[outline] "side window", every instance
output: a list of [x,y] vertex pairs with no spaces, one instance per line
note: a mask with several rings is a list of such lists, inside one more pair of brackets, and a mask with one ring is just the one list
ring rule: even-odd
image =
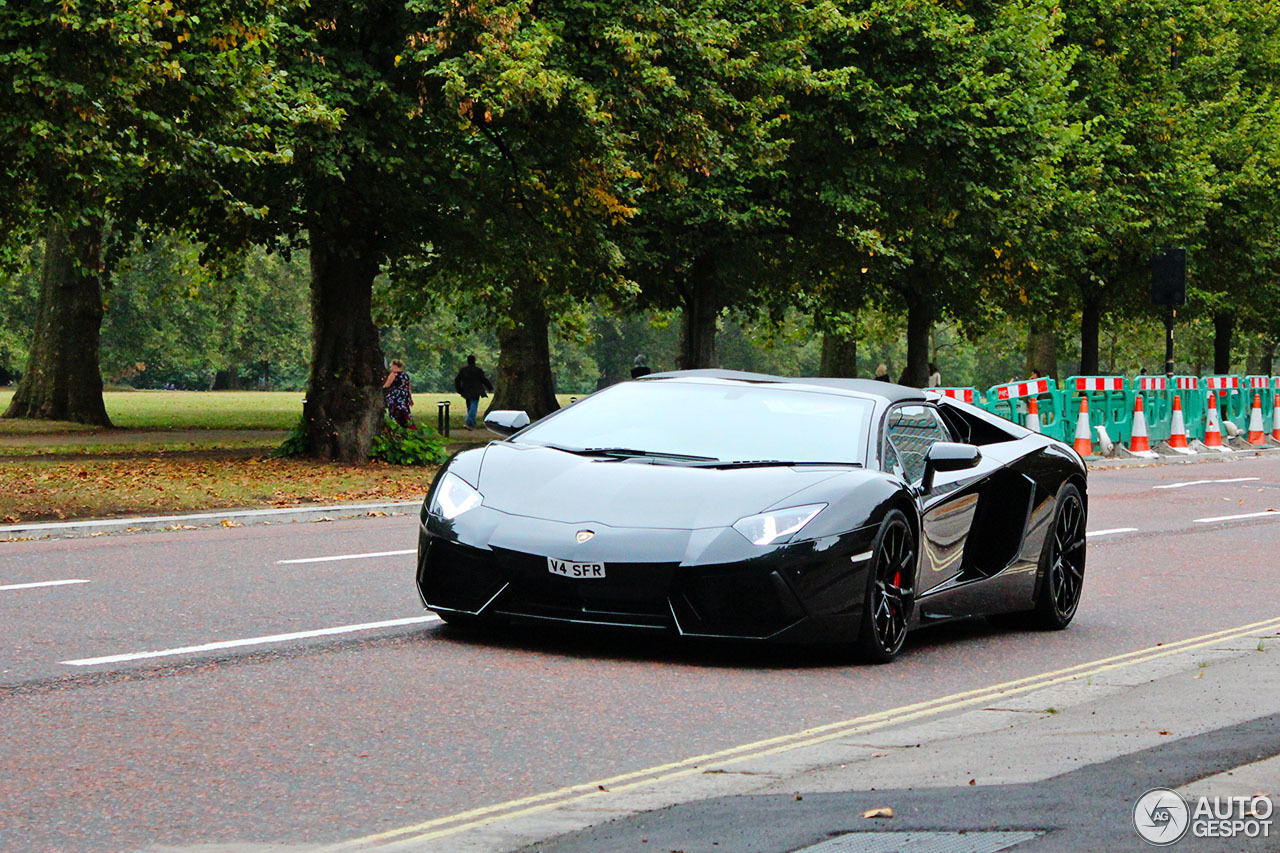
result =
[[895,453],[904,473],[904,478],[909,482],[919,481],[923,477],[926,453],[933,444],[942,441],[952,441],[951,436],[935,410],[931,406],[917,405],[907,405],[892,409],[887,416],[886,433],[887,444],[886,459],[889,458],[889,448]]

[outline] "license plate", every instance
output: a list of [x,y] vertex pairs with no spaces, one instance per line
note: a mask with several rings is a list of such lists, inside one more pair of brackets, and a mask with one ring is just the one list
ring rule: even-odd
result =
[[605,564],[601,562],[576,562],[560,560],[548,557],[548,571],[552,574],[570,578],[583,579],[594,579],[606,577]]

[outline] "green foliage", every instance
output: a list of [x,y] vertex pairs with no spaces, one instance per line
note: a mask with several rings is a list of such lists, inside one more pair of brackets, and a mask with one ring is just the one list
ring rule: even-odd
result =
[[385,418],[383,430],[373,439],[370,450],[370,458],[395,465],[406,466],[423,466],[441,463],[448,458],[448,452],[444,441],[435,430],[425,425],[420,425],[415,429],[403,428],[389,418]]
[[304,418],[300,417],[297,423],[285,440],[270,454],[268,458],[288,458],[302,456],[308,452],[310,444]]
[[222,282],[214,282],[199,264],[199,246],[169,235],[138,246],[121,262],[108,295],[101,352],[103,374],[109,381],[126,382],[140,388],[160,388],[170,383],[183,390],[208,390],[221,378],[220,387],[249,387],[299,389],[305,386],[309,339],[308,292],[305,253],[290,260],[257,248],[244,257],[239,273]]

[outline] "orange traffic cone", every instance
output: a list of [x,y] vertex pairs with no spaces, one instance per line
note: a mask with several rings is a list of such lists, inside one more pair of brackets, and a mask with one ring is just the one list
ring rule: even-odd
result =
[[1041,426],[1038,409],[1038,399],[1034,397],[1030,397],[1028,404],[1028,412],[1025,423],[1026,428],[1035,432],[1041,432]]
[[1168,443],[1170,448],[1180,453],[1192,453],[1189,447],[1187,434],[1180,396],[1175,394],[1172,415],[1171,431]]
[[1255,393],[1250,419],[1248,436],[1247,441],[1250,445],[1265,445],[1266,439],[1262,420],[1260,395]]
[[1140,394],[1136,396],[1132,422],[1132,430],[1129,451],[1135,454],[1147,454],[1154,455],[1150,448],[1144,411],[1143,398]]
[[1081,404],[1074,441],[1074,449],[1083,457],[1092,455],[1093,451],[1091,436],[1091,428],[1089,414],[1088,397],[1081,397]]
[[1207,416],[1205,434],[1203,445],[1212,448],[1222,448],[1222,440],[1218,412],[1215,395],[1210,392],[1207,403]]
[[1275,404],[1273,410],[1273,422],[1272,437],[1273,441],[1280,442],[1280,392],[1275,395]]

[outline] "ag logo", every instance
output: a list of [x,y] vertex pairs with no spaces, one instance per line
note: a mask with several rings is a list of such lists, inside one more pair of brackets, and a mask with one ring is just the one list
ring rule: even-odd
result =
[[1190,826],[1190,812],[1184,799],[1177,792],[1164,788],[1155,788],[1142,795],[1134,806],[1133,819],[1135,827],[1144,840],[1154,845],[1161,846],[1171,845],[1182,839]]
[[576,534],[576,541],[580,544],[584,543],[593,538],[595,534],[593,530],[585,529],[583,530],[579,530]]

